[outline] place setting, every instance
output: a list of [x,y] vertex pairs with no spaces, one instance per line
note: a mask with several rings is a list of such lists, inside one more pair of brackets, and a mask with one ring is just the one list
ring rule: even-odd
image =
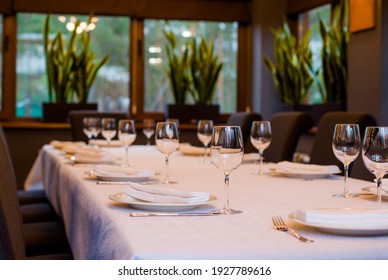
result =
[[334,175],[338,175],[342,172],[337,165],[325,165],[309,164],[299,163],[287,161],[283,161],[276,164],[272,165],[268,172],[272,176],[277,176],[297,178],[301,178],[306,180],[310,180],[324,178]]
[[84,172],[85,174],[94,179],[99,180],[95,183],[100,184],[118,184],[130,182],[161,182],[154,177],[157,173],[153,170],[147,169],[140,169],[132,167],[126,167],[111,165],[99,164],[94,166],[90,169]]
[[[212,215],[216,213],[213,207],[205,207],[205,211],[203,207],[197,211],[192,211],[201,206],[214,202],[217,198],[209,193],[193,191],[182,191],[179,184],[174,185],[174,188],[168,187],[164,184],[155,184],[151,186],[147,186],[137,183],[129,183],[121,192],[109,195],[109,199],[119,203],[123,203],[128,205],[131,208],[144,211],[158,211],[151,214],[148,212],[130,212],[130,216],[134,217],[149,216],[167,216],[190,215]],[[191,211],[188,213],[184,211]]]

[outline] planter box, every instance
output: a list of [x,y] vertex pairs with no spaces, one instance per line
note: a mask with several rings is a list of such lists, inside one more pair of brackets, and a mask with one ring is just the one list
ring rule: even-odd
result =
[[206,119],[213,120],[214,123],[217,123],[220,115],[219,110],[219,105],[195,105],[197,104],[189,105],[182,105],[168,104],[165,109],[165,113],[167,118],[171,118],[178,119],[180,123],[186,123],[197,124],[198,120],[202,119]]
[[68,122],[68,115],[70,111],[75,110],[97,110],[99,104],[95,103],[88,103],[84,104],[72,103],[43,103],[43,110],[42,121],[45,122],[53,123],[62,122]]

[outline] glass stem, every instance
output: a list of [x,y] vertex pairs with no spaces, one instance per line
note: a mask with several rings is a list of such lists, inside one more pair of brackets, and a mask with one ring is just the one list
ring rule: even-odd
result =
[[258,174],[261,175],[262,173],[263,156],[263,151],[259,151],[260,157],[259,169]]
[[225,178],[224,179],[226,195],[226,204],[224,208],[228,213],[230,210],[229,193],[229,175],[231,175],[227,172],[223,174],[225,175]]
[[208,146],[206,145],[204,145],[205,150],[204,155],[204,163],[208,162],[207,161],[207,150]]
[[170,182],[169,175],[169,158],[167,155],[165,158],[165,171],[166,175],[165,182],[168,183]]
[[128,167],[129,167],[128,152],[128,146],[126,146],[125,149],[125,166]]
[[147,137],[147,146],[150,146],[150,138]]
[[347,180],[348,176],[349,164],[344,164],[344,188],[343,195],[344,197],[348,197],[349,196],[349,192],[347,186]]
[[380,178],[377,178],[377,203],[381,204],[381,192],[382,178],[378,177]]

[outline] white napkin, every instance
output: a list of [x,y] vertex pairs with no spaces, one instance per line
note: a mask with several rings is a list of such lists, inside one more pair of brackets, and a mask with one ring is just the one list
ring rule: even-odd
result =
[[[107,140],[99,139],[94,139],[90,140],[90,145],[96,145],[102,147],[107,147],[108,145],[108,144]],[[110,147],[119,147],[123,146],[122,141],[118,140],[111,140],[110,143]]]
[[284,161],[277,163],[275,167],[274,168],[275,172],[281,173],[300,174],[333,174],[340,173],[341,171],[338,166],[334,165],[322,165],[310,164],[296,163],[287,161]]
[[[192,146],[190,143],[181,143],[180,142],[178,151],[185,155],[204,155],[205,151],[205,148],[203,147]],[[207,153],[209,153],[209,149],[208,148]]]
[[325,209],[303,210],[297,210],[294,214],[294,218],[298,220],[307,224],[316,225],[320,225],[322,226],[327,225],[339,227],[356,227],[367,228],[372,226],[375,227],[383,226],[386,227],[388,226],[388,208],[370,208],[372,209],[364,208],[327,208]]
[[81,154],[77,153],[72,156],[69,158],[73,161],[77,163],[102,163],[113,162],[114,160],[114,158],[113,157],[109,155],[104,153],[98,154]]
[[125,194],[140,200],[156,203],[183,203],[187,204],[205,202],[209,200],[209,194],[200,192],[187,192],[169,188],[164,185],[160,185],[146,186],[134,183],[129,183],[127,188],[123,192]]
[[55,148],[60,149],[62,149],[67,146],[77,146],[75,147],[85,146],[86,144],[85,142],[81,141],[67,141],[52,140],[49,144]]
[[150,177],[155,175],[155,171],[153,170],[146,170],[133,168],[129,167],[125,167],[108,165],[98,165],[88,172],[91,174],[95,174],[110,177],[115,177],[119,176],[124,177],[129,176],[133,176],[135,175],[141,177]]

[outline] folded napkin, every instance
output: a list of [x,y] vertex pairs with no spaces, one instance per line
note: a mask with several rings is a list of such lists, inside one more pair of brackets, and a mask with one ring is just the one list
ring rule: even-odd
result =
[[67,146],[77,146],[75,147],[85,146],[86,144],[85,142],[81,141],[67,141],[52,140],[49,144],[55,148],[60,149],[62,149]]
[[129,183],[129,186],[122,193],[140,200],[156,203],[182,203],[187,204],[205,202],[209,200],[209,194],[200,192],[187,192],[169,188],[164,185],[160,185],[146,186],[134,183]]
[[[190,143],[180,143],[178,148],[179,152],[180,152],[185,155],[204,155],[205,151],[205,148],[203,147],[192,146]],[[209,153],[209,149],[208,148],[207,153]]]
[[[89,141],[90,145],[96,145],[102,147],[107,147],[108,145],[108,144],[107,140],[99,139],[93,139]],[[119,147],[123,146],[122,141],[118,140],[111,140],[110,143],[110,147]]]
[[62,148],[62,150],[68,154],[78,154],[92,157],[96,155],[100,156],[102,153],[106,153],[107,152],[98,147],[86,146],[88,145],[83,146],[71,145],[67,145]]
[[333,174],[340,173],[341,171],[338,166],[334,165],[322,165],[310,164],[296,163],[287,161],[284,161],[277,163],[275,167],[274,168],[275,172],[281,173],[300,174]]
[[125,167],[108,165],[96,165],[93,169],[89,171],[90,174],[99,175],[109,177],[114,177],[121,176],[119,177],[133,176],[135,175],[141,177],[150,177],[155,175],[155,171],[153,170],[146,170],[133,168],[129,167]]
[[328,208],[324,209],[304,210],[297,210],[294,214],[294,218],[298,220],[307,224],[316,225],[327,225],[340,227],[344,227],[367,228],[372,226],[375,227],[383,226],[386,227],[388,226],[388,208]]
[[115,159],[111,156],[106,154],[97,154],[89,155],[76,153],[72,156],[69,158],[73,161],[77,163],[100,163],[113,162],[114,160]]

